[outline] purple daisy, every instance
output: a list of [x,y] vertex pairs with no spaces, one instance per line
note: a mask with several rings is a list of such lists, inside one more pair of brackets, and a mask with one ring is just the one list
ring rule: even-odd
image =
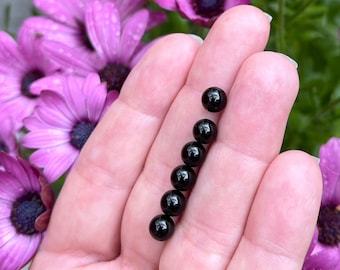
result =
[[124,22],[124,26],[122,25],[120,15],[118,10],[113,2],[95,0],[88,3],[85,14],[85,27],[90,42],[94,49],[96,58],[89,57],[88,51],[79,49],[54,40],[46,40],[42,42],[44,49],[49,57],[55,61],[59,66],[64,68],[70,73],[85,77],[89,72],[95,72],[99,74],[101,81],[107,83],[107,89],[120,91],[124,82],[131,70],[136,64],[151,44],[144,45],[141,41],[148,24],[150,13],[147,9],[142,9],[133,14]]
[[[101,83],[98,74],[92,72],[85,79],[72,76],[64,77],[60,76],[57,91],[45,90],[41,92],[39,101],[31,117],[26,118],[24,122],[25,126],[29,131],[24,137],[22,143],[24,147],[38,149],[30,157],[30,162],[38,167],[44,168],[44,172],[49,182],[55,181],[73,165],[80,151],[101,118],[109,106],[118,97],[118,92],[114,91],[107,92],[105,83]],[[56,79],[51,76],[51,87]]]
[[311,247],[306,257],[303,270],[319,269],[326,270],[340,269],[340,181],[340,138],[331,138],[327,143],[320,148],[320,164],[323,180],[323,188],[322,201],[317,224],[317,229],[314,235]]
[[22,127],[22,121],[26,116],[30,115],[37,101],[37,95],[31,92],[31,86],[37,81],[45,76],[55,73],[57,69],[55,65],[40,52],[40,39],[32,33],[25,23],[19,30],[17,43],[8,33],[1,31],[0,34],[0,106],[0,115],[11,115],[13,119],[15,128],[18,129]]
[[[54,1],[38,0],[34,0],[34,5],[41,11],[47,15],[54,20],[74,28],[78,28],[80,27],[85,28],[85,14],[86,6],[94,0],[64,0]],[[127,18],[132,14],[141,9],[143,5],[148,1],[144,0],[106,0],[113,3],[114,3],[118,10],[122,21],[123,21]],[[164,12],[150,12],[150,19],[148,28],[151,28],[163,22],[166,18]]]
[[[36,35],[40,36],[44,39],[61,43],[69,47],[73,48],[74,53],[89,62],[95,63],[98,59],[96,58],[98,46],[94,46],[92,41],[89,35],[89,31],[87,22],[93,24],[94,17],[90,14],[90,19],[86,17],[87,10],[98,0],[75,0],[46,1],[36,0],[35,5],[46,14],[50,16],[51,19],[42,16],[29,18],[25,22]],[[112,15],[112,19],[120,21],[120,26],[124,27],[128,20],[134,13],[138,11],[145,2],[144,0],[125,0],[123,1],[113,0],[107,5],[114,5],[115,9],[114,13],[102,11],[108,18]],[[164,12],[153,12],[147,11],[148,15],[148,21],[145,29],[149,29],[154,27],[165,21],[166,17]],[[111,35],[116,36],[116,32],[120,29],[112,28],[113,29],[105,28],[106,36]],[[99,24],[105,22],[105,19],[101,18]],[[60,65],[60,69],[64,69],[64,65]],[[119,76],[126,76],[122,72]],[[98,8],[104,3],[95,6]],[[73,72],[73,68],[69,71]],[[104,36],[107,40],[109,39]]]
[[0,153],[0,163],[3,167],[0,171],[0,246],[0,269],[19,269],[27,263],[35,254],[43,236],[43,232],[47,227],[53,204],[53,193],[40,171],[21,158],[14,158],[4,153]]
[[154,0],[158,5],[165,9],[173,11],[177,11],[185,18],[200,26],[211,27],[215,20],[226,10],[238,5],[249,4],[251,0]]

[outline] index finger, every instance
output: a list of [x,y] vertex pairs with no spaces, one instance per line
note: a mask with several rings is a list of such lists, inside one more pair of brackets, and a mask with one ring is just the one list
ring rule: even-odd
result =
[[[83,148],[77,162],[68,176],[56,203],[42,248],[35,261],[55,259],[54,253],[72,253],[81,260],[89,263],[100,259],[107,260],[112,259],[120,253],[120,223],[126,200],[135,181],[143,167],[145,158],[172,101],[181,87],[185,80],[193,58],[199,46],[198,42],[191,37],[181,34],[176,34],[159,41],[133,70],[127,80],[120,96],[114,103],[100,122]],[[175,80],[168,80],[168,76],[176,78]],[[179,44],[181,44],[181,50],[177,50]],[[172,61],[172,65],[167,64]]]

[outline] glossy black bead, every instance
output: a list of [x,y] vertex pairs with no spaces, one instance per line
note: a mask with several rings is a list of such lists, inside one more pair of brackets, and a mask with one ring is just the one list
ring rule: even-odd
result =
[[149,227],[149,231],[152,237],[157,240],[162,241],[164,241],[168,239],[173,235],[175,226],[174,222],[170,216],[166,215],[156,215],[151,221]]
[[221,89],[217,87],[211,87],[206,90],[205,91],[202,96],[202,103],[205,109],[206,109],[211,112],[218,112],[222,110],[226,107],[227,101],[227,97],[224,91]]
[[202,119],[198,121],[194,124],[193,130],[193,134],[195,139],[199,142],[203,144],[208,144],[212,142],[216,139],[217,133],[217,128],[216,124],[212,121],[208,119]]
[[182,165],[178,166],[172,171],[171,176],[171,182],[174,188],[181,191],[187,191],[191,189],[194,185],[197,177],[195,172],[190,166],[186,165]]
[[203,145],[200,143],[196,141],[186,143],[182,149],[181,154],[181,155],[183,162],[187,165],[192,167],[196,167],[202,165],[206,157],[206,151]]
[[171,216],[177,216],[181,214],[184,210],[186,205],[186,199],[182,192],[181,192],[177,190],[170,190],[165,193],[164,194],[161,199],[161,209],[163,210],[164,214]]

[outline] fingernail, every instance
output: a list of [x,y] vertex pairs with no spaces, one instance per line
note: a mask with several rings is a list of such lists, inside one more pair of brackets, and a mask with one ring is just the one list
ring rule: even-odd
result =
[[298,68],[298,63],[290,57],[285,54],[281,53],[279,53],[288,59],[295,67],[296,68]]
[[265,14],[269,21],[270,23],[272,21],[273,17],[269,14],[265,12],[262,12]]
[[190,36],[201,44],[203,44],[203,40],[200,36],[193,34],[189,34],[189,36]]

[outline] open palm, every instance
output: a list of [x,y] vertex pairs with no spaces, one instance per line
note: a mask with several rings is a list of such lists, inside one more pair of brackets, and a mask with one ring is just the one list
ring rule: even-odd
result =
[[[289,113],[296,97],[299,85],[296,67],[287,57],[277,53],[264,51],[270,31],[270,23],[266,15],[255,7],[239,6],[228,11],[218,19],[203,44],[189,35],[175,34],[163,38],[152,48],[131,73],[124,86],[121,94],[94,131],[81,153],[64,186],[55,206],[50,224],[41,248],[34,261],[32,269],[242,269],[300,269],[314,231],[321,195],[321,178],[317,163],[311,156],[299,151],[291,151],[279,154]],[[188,198],[186,209],[177,222],[174,235],[167,241],[156,241],[150,235],[148,229],[150,220],[161,211],[159,203],[163,194],[171,188],[170,175],[173,169],[182,163],[180,154],[182,146],[193,139],[192,127],[196,121],[203,118],[209,118],[218,123],[218,135],[216,140],[209,148],[206,160],[200,168],[196,183]],[[223,112],[214,114],[206,111],[200,102],[203,91],[210,86],[217,86],[225,90],[228,96],[228,104]]]

